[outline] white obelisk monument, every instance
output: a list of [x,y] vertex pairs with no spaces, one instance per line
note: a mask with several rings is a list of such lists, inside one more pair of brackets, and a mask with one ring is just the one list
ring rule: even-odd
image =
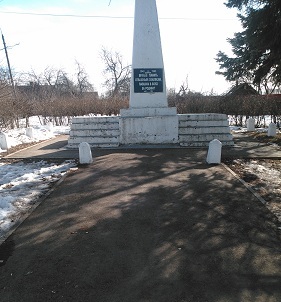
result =
[[169,108],[167,102],[165,76],[160,35],[156,0],[135,0],[134,35],[133,46],[132,69],[131,87],[129,109],[121,109],[120,114],[120,144],[174,144],[178,143],[178,117],[176,112],[176,108]]

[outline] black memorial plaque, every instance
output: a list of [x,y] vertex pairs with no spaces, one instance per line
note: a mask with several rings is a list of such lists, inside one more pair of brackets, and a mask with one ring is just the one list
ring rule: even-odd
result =
[[157,68],[147,69],[144,68],[140,69],[135,69],[133,70],[134,82],[134,92],[137,93],[152,93],[163,92],[163,69],[161,68]]

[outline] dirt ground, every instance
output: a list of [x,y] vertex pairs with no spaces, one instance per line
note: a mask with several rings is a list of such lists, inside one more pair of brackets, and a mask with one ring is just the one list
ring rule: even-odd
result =
[[[242,179],[256,192],[266,201],[266,205],[269,210],[278,218],[281,224],[281,160],[279,159],[237,159],[233,160],[226,160],[224,161],[228,166],[231,169]],[[248,168],[254,165],[263,167],[265,169],[250,169]],[[274,176],[273,173],[270,176],[270,171],[275,171],[279,171],[280,175]],[[268,171],[268,175],[264,175],[266,170]]]

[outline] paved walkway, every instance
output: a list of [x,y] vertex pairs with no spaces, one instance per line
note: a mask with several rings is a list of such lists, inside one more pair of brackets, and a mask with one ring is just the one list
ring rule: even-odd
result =
[[[210,166],[205,163],[206,150],[194,149],[150,149],[130,150],[95,151],[94,163],[69,174],[50,196],[29,216],[0,249],[0,254],[3,259],[0,269],[0,296],[2,302],[72,301],[95,302],[219,302],[248,302],[281,301],[281,243],[276,218],[234,177],[222,165]],[[50,153],[59,154],[60,150]],[[47,150],[51,147],[41,147]]]
[[[45,141],[31,147],[6,156],[7,159],[23,159],[27,158],[46,159],[79,159],[79,154],[78,150],[68,149],[66,147],[67,145],[68,135],[60,135],[51,140]],[[281,159],[281,147],[258,142],[253,138],[243,133],[234,134],[235,147],[222,147],[222,157],[233,158],[272,158]],[[98,149],[93,150],[93,156],[106,153],[111,153],[117,151],[131,150],[133,148],[127,147],[122,147],[115,149],[108,149],[104,150]],[[207,148],[196,149],[188,148],[183,148],[187,153],[194,154],[198,154],[203,157],[207,155]],[[152,147],[142,146],[138,147],[142,149],[161,149],[156,146]]]
[[231,148],[224,148],[222,153],[224,157],[237,158],[262,158],[281,159],[281,149],[278,145],[270,144],[259,142],[251,136],[249,136],[245,133],[235,133],[234,136],[235,147]]

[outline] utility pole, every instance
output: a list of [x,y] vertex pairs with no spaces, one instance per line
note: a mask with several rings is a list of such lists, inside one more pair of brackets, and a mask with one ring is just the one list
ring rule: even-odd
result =
[[[1,31],[2,39],[4,47],[6,57],[9,73],[11,83],[13,92],[14,99],[12,103],[12,107],[13,115],[15,116],[15,120],[17,127],[18,125],[18,119],[15,114],[15,107],[17,102],[17,98],[15,86],[13,78],[10,64],[7,47],[5,41],[4,35],[3,34],[1,29]],[[12,120],[11,125],[11,127],[14,128],[14,123]]]
[[8,53],[7,47],[5,41],[4,35],[3,34],[1,29],[1,31],[2,39],[4,47],[6,57],[9,73],[11,83],[13,90],[15,101],[16,99],[16,94],[14,82],[11,69]]

